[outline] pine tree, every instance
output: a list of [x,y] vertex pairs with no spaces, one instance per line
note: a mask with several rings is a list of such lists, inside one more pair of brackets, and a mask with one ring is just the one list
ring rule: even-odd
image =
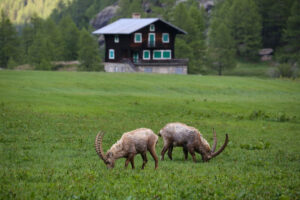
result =
[[43,70],[43,69],[48,70],[50,67],[51,60],[51,56],[53,55],[54,44],[45,37],[42,32],[38,32],[35,36],[35,38],[32,44],[29,48],[28,53],[29,60],[31,64],[35,65],[36,69]]
[[32,28],[31,24],[26,24],[23,28],[21,34],[21,39],[20,37],[21,43],[21,48],[23,53],[22,58],[23,63],[28,63],[29,61],[29,56],[28,58],[29,50],[29,49],[32,44],[34,40],[35,35],[33,27]]
[[291,9],[291,15],[288,19],[287,24],[287,28],[284,33],[284,40],[286,43],[284,50],[285,48],[285,54],[287,58],[288,61],[292,62],[296,62],[300,63],[300,1],[296,0],[293,5]]
[[64,45],[64,41],[63,41],[61,32],[60,32],[58,27],[55,23],[51,18],[50,18],[46,20],[45,19],[43,32],[45,39],[46,37],[49,42],[53,43],[53,51],[51,56],[50,57],[52,61],[58,61],[63,59]]
[[271,48],[275,49],[279,46],[282,45],[282,37],[284,29],[286,29],[287,20],[290,14],[290,9],[294,0],[255,0],[256,3],[258,7],[259,12],[262,17],[262,44],[264,48]]
[[214,19],[212,22],[211,27],[209,34],[209,45],[208,52],[210,64],[213,69],[217,70],[219,75],[222,75],[223,70],[226,69],[231,69],[235,67],[235,46],[234,48],[235,43],[227,26],[219,21],[218,19]]
[[0,67],[6,68],[8,64],[8,61],[11,59],[17,60],[19,57],[19,49],[19,41],[16,30],[11,23],[7,16],[2,11],[1,15],[0,24]]
[[181,58],[189,58],[189,72],[194,74],[203,72],[203,66],[205,54],[205,49],[206,49],[204,37],[205,22],[204,21],[203,14],[193,3],[189,9],[187,7],[184,3],[179,3],[176,7],[173,12],[173,19],[174,19],[173,23],[187,32],[189,34],[182,36],[178,35],[175,42],[175,52],[176,57]]
[[103,70],[103,66],[101,66],[101,60],[99,55],[98,46],[98,45],[95,39],[84,29],[83,28],[80,32],[79,48],[78,57],[81,64],[83,70],[90,71],[98,71]]
[[227,11],[229,16],[227,23],[231,30],[231,33],[236,43],[237,52],[239,56],[253,60],[256,60],[258,57],[258,51],[261,46],[261,32],[262,28],[261,17],[259,13],[256,5],[253,0],[234,0],[231,8]]
[[79,35],[79,31],[74,22],[73,21],[70,16],[65,16],[67,17],[63,17],[59,24],[59,29],[61,33],[62,39],[64,42],[63,59],[66,60],[76,60],[78,56],[78,45]]
[[192,40],[189,44],[189,45],[193,50],[193,58],[192,62],[195,64],[191,65],[192,69],[188,70],[192,73],[200,73],[204,72],[203,70],[205,63],[206,52],[205,35],[204,36],[205,29],[204,10],[202,9],[198,9],[195,5],[190,8],[189,14],[192,20],[196,27],[195,29],[196,31],[193,36]]

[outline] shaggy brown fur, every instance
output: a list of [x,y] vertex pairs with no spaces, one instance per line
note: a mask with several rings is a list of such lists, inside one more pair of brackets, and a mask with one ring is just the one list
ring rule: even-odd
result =
[[164,146],[161,152],[161,160],[164,160],[164,155],[168,149],[168,156],[172,161],[172,153],[173,147],[179,146],[183,147],[184,157],[185,155],[185,161],[188,157],[188,151],[192,155],[193,161],[196,163],[195,152],[201,154],[203,162],[205,162],[218,155],[224,150],[228,142],[228,135],[226,134],[225,142],[221,148],[215,153],[215,150],[217,143],[216,135],[214,130],[214,144],[211,150],[210,146],[207,141],[203,138],[201,134],[196,128],[188,126],[184,124],[176,122],[178,123],[171,123],[167,124],[164,128],[160,130],[159,135],[163,138]]
[[137,154],[141,154],[143,161],[142,170],[144,168],[148,160],[146,154],[148,150],[155,161],[155,170],[158,166],[158,158],[156,154],[155,147],[158,141],[158,137],[151,129],[141,128],[123,134],[120,140],[119,140],[108,150],[105,155],[102,149],[102,140],[104,134],[100,132],[96,137],[95,142],[95,148],[97,153],[107,166],[109,168],[113,168],[115,164],[115,160],[122,157],[127,158],[125,162],[126,169],[130,161],[133,170],[135,168],[134,163],[134,156]]

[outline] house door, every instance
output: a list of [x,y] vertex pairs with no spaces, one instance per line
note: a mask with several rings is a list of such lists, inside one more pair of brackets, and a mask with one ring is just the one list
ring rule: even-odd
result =
[[136,63],[139,61],[139,56],[138,52],[134,52],[133,55],[133,62]]

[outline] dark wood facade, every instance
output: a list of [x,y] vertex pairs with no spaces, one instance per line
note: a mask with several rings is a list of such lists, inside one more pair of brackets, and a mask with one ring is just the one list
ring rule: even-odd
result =
[[[153,59],[153,50],[170,50],[171,54],[171,57],[163,60],[170,60],[175,58],[174,49],[175,38],[178,31],[172,27],[165,23],[161,21],[157,21],[152,24],[146,26],[130,34],[121,34],[117,35],[111,34],[104,34],[106,47],[105,48],[105,62],[121,62],[125,59],[129,59],[133,62],[157,62],[161,59]],[[149,45],[148,37],[150,33],[155,33],[155,45],[153,46]],[[137,43],[134,41],[135,33],[142,33],[142,39],[141,43]],[[143,50],[150,50],[150,59],[144,60],[143,57]],[[163,33],[168,33],[169,42],[165,43],[163,41]],[[114,59],[109,58],[109,50],[114,50]],[[154,25],[154,31],[150,31],[150,25]],[[119,41],[117,44],[115,41],[115,36],[119,37]],[[134,55],[138,55],[138,61],[133,59]]]

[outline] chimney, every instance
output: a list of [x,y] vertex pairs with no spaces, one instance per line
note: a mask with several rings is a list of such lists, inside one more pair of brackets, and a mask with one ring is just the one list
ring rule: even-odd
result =
[[140,19],[141,18],[141,14],[139,13],[132,13],[132,18],[135,19]]

